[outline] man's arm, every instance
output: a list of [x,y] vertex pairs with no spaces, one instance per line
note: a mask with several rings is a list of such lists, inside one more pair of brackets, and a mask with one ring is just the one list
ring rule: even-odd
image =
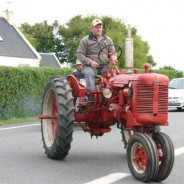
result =
[[92,60],[90,58],[86,57],[87,49],[88,45],[87,47],[87,37],[85,37],[80,41],[77,51],[77,57],[79,61],[83,64],[85,64],[90,65],[90,64]]

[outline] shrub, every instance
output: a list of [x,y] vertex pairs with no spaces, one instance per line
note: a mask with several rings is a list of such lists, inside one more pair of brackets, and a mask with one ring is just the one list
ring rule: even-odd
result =
[[49,68],[43,67],[39,68],[23,67],[19,68],[15,67],[0,67],[0,119],[5,120],[12,118],[18,118],[31,117],[36,116],[40,114],[42,95],[45,85],[48,79],[52,76],[66,76],[73,72],[73,68]]

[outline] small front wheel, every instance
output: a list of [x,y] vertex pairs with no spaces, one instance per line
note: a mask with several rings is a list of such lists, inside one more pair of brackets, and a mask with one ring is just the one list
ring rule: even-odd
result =
[[169,175],[173,167],[174,161],[174,147],[172,142],[169,136],[164,133],[160,132],[157,132],[153,134],[153,140],[154,140],[157,147],[159,158],[159,170],[157,175],[154,180],[159,182],[165,180]]
[[157,175],[158,171],[158,158],[156,146],[154,142],[147,134],[143,133],[134,133],[130,138],[128,142],[127,153],[127,160],[130,171],[135,178],[143,182],[148,182],[150,181]]

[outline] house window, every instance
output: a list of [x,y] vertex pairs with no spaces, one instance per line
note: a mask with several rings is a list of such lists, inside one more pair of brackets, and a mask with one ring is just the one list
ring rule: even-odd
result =
[[3,42],[3,39],[0,35],[0,42]]

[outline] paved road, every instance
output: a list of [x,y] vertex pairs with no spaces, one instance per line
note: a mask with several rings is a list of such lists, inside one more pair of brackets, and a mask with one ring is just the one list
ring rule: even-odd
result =
[[[63,161],[56,161],[47,158],[42,147],[40,127],[39,123],[20,125],[18,128],[12,128],[12,126],[6,127],[0,127],[0,184],[107,184],[114,183],[119,184],[124,183],[134,184],[140,182],[135,180],[130,174],[127,164],[126,156],[126,152],[121,141],[120,131],[114,126],[111,132],[97,139],[95,137],[91,140],[89,134],[82,132],[79,128],[75,128],[73,136],[74,140],[72,143],[72,147],[68,156]],[[169,117],[170,127],[162,127],[162,131],[168,134],[173,141],[176,152],[175,162],[173,170],[170,176],[162,183],[164,184],[183,183],[184,169],[184,138],[183,134],[184,126],[184,111],[169,111]]]

